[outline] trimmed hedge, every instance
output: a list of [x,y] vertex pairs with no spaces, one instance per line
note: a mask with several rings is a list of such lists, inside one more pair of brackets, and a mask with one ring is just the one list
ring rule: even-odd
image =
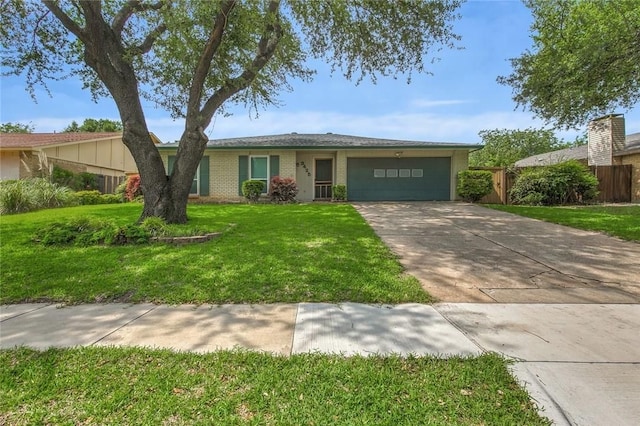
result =
[[470,202],[478,202],[485,196],[491,193],[493,186],[492,172],[485,170],[463,170],[458,173],[457,188],[457,194],[464,200]]
[[245,198],[251,202],[256,202],[259,198],[263,191],[265,186],[264,182],[255,180],[247,180],[242,183],[242,193]]

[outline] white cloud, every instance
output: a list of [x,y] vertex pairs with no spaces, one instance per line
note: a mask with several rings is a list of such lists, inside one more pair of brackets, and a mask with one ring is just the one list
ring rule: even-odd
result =
[[448,106],[464,104],[472,103],[474,101],[466,100],[458,100],[454,99],[450,100],[439,100],[419,99],[415,99],[409,102],[409,106],[413,108],[429,108],[443,106]]

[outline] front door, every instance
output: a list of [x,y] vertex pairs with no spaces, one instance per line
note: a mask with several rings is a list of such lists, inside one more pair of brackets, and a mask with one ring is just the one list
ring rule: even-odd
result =
[[319,200],[328,200],[332,198],[332,192],[331,192],[333,180],[333,159],[316,159],[315,162],[314,193],[314,199]]

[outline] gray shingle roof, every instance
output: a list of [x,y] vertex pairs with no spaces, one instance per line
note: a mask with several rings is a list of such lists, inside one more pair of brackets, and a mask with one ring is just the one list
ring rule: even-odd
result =
[[574,147],[531,156],[518,161],[515,164],[516,167],[521,167],[542,166],[554,164],[573,159],[578,160],[584,160],[588,158],[588,149],[587,145],[582,145],[580,146]]
[[[580,146],[554,151],[525,158],[516,162],[515,167],[525,167],[549,165],[554,164],[573,159],[578,160],[586,160],[588,157],[588,145],[582,145]],[[633,153],[640,152],[640,132],[631,134],[625,136],[625,148],[621,151],[614,153],[615,156],[628,155]]]
[[[446,142],[409,141],[401,140],[385,139],[335,134],[331,133],[323,134],[305,134],[292,133],[288,134],[210,140],[207,145],[207,149],[274,149],[356,149],[405,148],[414,148],[431,149],[435,148],[456,149],[467,149],[480,148],[484,145]],[[173,144],[165,144],[164,148],[177,147],[177,143]]]
[[626,155],[634,153],[640,152],[640,132],[627,135],[625,139],[625,149],[620,152],[613,154],[617,156],[622,155]]

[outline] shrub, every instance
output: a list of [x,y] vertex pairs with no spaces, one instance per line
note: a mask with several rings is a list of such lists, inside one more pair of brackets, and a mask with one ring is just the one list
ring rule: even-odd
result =
[[67,186],[65,187],[73,188],[74,184],[74,177],[75,177],[74,173],[70,171],[60,167],[58,165],[54,165],[52,170],[51,179],[52,182],[62,186]]
[[89,190],[87,191],[79,191],[75,193],[78,200],[81,205],[91,205],[104,204],[104,200],[102,198],[102,194],[97,190]]
[[75,173],[60,167],[58,165],[54,165],[51,176],[51,181],[61,186],[64,186],[76,191],[91,190],[97,190],[98,186],[97,175],[87,172]]
[[122,196],[117,194],[101,194],[102,203],[105,204],[115,204],[122,203],[123,201]]
[[151,236],[150,232],[140,226],[132,225],[128,225],[120,227],[111,221],[102,219],[77,218],[66,222],[54,222],[38,230],[33,237],[33,241],[49,246],[52,245],[71,245],[86,246],[102,244],[113,245],[136,244],[148,242]]
[[346,201],[347,197],[347,194],[346,185],[341,184],[337,184],[332,186],[332,199],[338,201]]
[[141,182],[138,174],[128,176],[126,183],[125,190],[125,196],[128,201],[133,201],[137,198],[143,196],[142,190],[140,184]]
[[457,194],[464,200],[470,202],[478,202],[485,196],[491,193],[493,186],[492,172],[485,170],[463,170],[458,173],[457,188]]
[[550,205],[584,203],[594,200],[598,194],[598,180],[587,167],[574,160],[548,166],[525,169],[518,176],[510,192],[512,202],[515,204]]
[[78,174],[77,173],[76,178],[78,188],[73,188],[71,189],[84,190],[98,190],[98,180],[96,175],[91,173],[86,172],[82,172]]
[[255,202],[259,199],[260,195],[263,191],[265,186],[264,182],[255,180],[247,180],[242,183],[242,193],[245,198],[251,202]]
[[17,180],[0,182],[0,212],[3,214],[20,213],[46,208],[69,206],[77,204],[77,198],[73,192],[69,188],[60,186],[50,182],[46,179],[42,178],[35,178],[31,179]]
[[89,191],[79,191],[75,193],[76,198],[77,197],[79,204],[84,205],[113,204],[115,204],[123,202],[121,196],[114,194],[102,194],[97,190],[93,190]]
[[168,227],[166,223],[162,218],[156,217],[149,217],[144,219],[140,226],[143,229],[148,232],[151,236],[156,237],[164,236],[168,234]]
[[19,213],[29,211],[33,209],[33,198],[26,187],[27,185],[25,181],[17,180],[12,180],[8,181],[0,181],[0,213],[3,214]]
[[276,176],[271,179],[271,182],[269,194],[272,201],[276,202],[285,203],[294,202],[299,190],[295,181],[293,178],[283,178]]

